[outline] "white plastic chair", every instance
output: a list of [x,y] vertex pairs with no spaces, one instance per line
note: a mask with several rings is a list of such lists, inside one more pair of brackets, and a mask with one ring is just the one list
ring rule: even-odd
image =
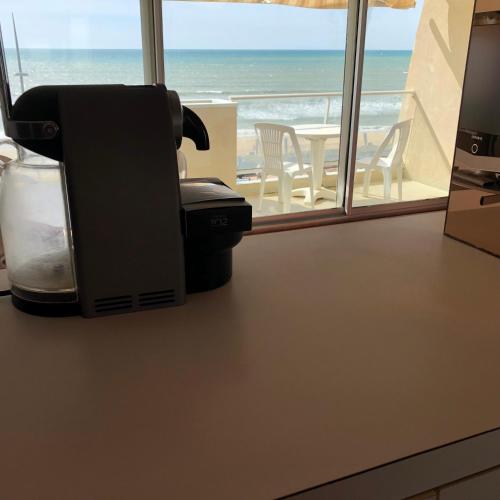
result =
[[[309,183],[312,209],[314,206],[314,190],[312,166],[304,166],[302,154],[294,128],[287,126],[269,123],[255,123],[255,129],[261,144],[263,159],[263,163],[261,171],[261,181],[258,207],[261,211],[265,188],[265,184],[268,176],[276,176],[278,179],[278,188],[279,200],[283,205],[283,210],[285,213],[290,211],[292,193],[293,181],[296,177],[306,175],[309,179]],[[290,137],[291,144],[295,154],[296,163],[285,161],[283,157],[284,138]]]
[[[378,170],[382,172],[384,183],[384,198],[390,200],[392,183],[392,172],[394,168],[397,172],[398,192],[399,200],[402,200],[403,166],[403,154],[406,148],[409,136],[411,124],[411,119],[394,124],[391,128],[388,134],[380,145],[371,159],[361,159],[356,161],[356,169],[364,168],[364,180],[363,195],[368,196],[369,187],[371,180],[371,175],[373,170]],[[385,151],[392,141],[391,150],[387,156],[383,156]]]

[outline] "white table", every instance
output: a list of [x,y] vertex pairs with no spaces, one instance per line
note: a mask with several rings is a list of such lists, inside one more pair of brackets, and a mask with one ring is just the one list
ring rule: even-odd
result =
[[[313,174],[314,200],[321,199],[327,199],[336,201],[337,197],[336,191],[323,187],[322,184],[324,168],[325,152],[325,144],[327,139],[340,137],[340,131],[341,129],[339,125],[323,124],[306,124],[294,126],[297,136],[309,140],[311,144],[311,163]],[[300,188],[292,191],[293,196],[304,196],[306,202],[310,202],[309,188]]]
[[[324,170],[325,152],[325,146],[326,140],[333,138],[339,138],[341,134],[341,129],[340,125],[326,124],[305,124],[293,126],[297,136],[309,140],[311,144],[311,164],[313,172],[314,200],[321,199],[337,200],[337,192],[331,189],[325,188],[322,184]],[[364,142],[364,146],[368,145],[368,133],[376,131],[387,131],[390,127],[383,126],[378,128],[360,127],[359,133],[363,134]],[[293,196],[304,196],[306,202],[310,202],[310,193],[308,188],[300,188],[292,191]]]

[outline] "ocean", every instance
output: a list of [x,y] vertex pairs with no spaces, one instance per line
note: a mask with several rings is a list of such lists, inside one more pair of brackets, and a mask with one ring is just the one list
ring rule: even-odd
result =
[[[325,92],[342,92],[344,65],[344,51],[260,50],[167,50],[165,54],[167,87],[178,91],[184,100],[199,99],[225,99],[234,95]],[[138,50],[65,50],[22,49],[21,56],[26,88],[46,84],[108,84],[112,83],[139,84],[143,83],[142,51]],[[240,102],[238,106],[238,136],[253,135],[253,124],[259,120],[287,124],[315,123],[324,121],[325,99],[305,97],[289,99],[260,99]],[[363,83],[363,91],[400,90],[405,89],[411,51],[367,51],[365,55]],[[364,96],[361,105],[360,121],[362,126],[376,128],[391,125],[397,121],[402,99],[399,95],[384,96]],[[13,76],[18,72],[16,53],[14,49],[7,49],[7,61],[14,100],[21,93],[19,76]],[[341,96],[332,98],[328,122],[339,123],[341,114]]]

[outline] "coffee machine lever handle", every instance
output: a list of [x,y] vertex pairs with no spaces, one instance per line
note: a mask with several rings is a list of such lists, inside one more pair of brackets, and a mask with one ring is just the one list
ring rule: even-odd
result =
[[206,128],[203,122],[197,114],[189,108],[183,105],[183,136],[194,141],[197,150],[209,150],[210,145],[209,142],[209,136]]

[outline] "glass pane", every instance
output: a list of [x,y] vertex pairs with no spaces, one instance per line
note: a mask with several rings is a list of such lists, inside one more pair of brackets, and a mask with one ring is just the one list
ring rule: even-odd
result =
[[167,87],[179,92],[184,103],[197,112],[205,122],[210,135],[211,152],[197,152],[189,141],[184,141],[182,149],[187,158],[188,177],[216,176],[247,198],[254,208],[254,217],[312,210],[311,191],[315,200],[314,209],[337,208],[337,192],[338,158],[346,34],[347,9],[307,9],[283,5],[164,1],[163,18]]
[[474,1],[468,0],[457,2],[437,2],[433,0],[417,0],[415,7],[403,10],[392,9],[385,7],[369,8],[365,50],[362,93],[353,206],[361,206],[444,197],[448,194],[461,94]]
[[[46,3],[35,0],[1,0],[0,5],[0,20],[3,32],[12,97],[14,102],[23,91],[36,86],[50,84],[106,84],[111,83],[144,84],[140,11],[140,0],[92,0],[80,1],[52,0]],[[17,51],[14,31],[13,16],[15,21],[19,49]]]

